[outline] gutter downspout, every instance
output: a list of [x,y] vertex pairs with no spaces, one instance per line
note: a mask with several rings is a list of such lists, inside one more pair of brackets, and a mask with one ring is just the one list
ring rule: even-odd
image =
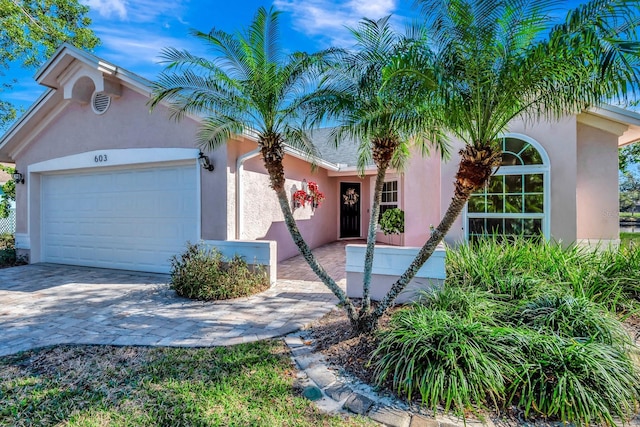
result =
[[236,178],[235,217],[236,224],[235,231],[235,239],[239,241],[243,227],[244,220],[243,209],[243,197],[241,189],[242,187],[242,179],[243,165],[245,161],[260,155],[260,148],[257,148],[238,157],[236,163]]

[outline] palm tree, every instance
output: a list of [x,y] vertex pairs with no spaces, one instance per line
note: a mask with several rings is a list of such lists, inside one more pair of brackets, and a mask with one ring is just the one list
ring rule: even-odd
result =
[[217,55],[212,61],[171,47],[163,50],[162,57],[167,66],[153,86],[152,109],[162,102],[168,104],[174,118],[180,119],[187,114],[196,114],[204,117],[198,138],[200,145],[211,150],[223,145],[234,135],[249,131],[255,134],[272,187],[276,194],[288,228],[296,245],[312,269],[338,298],[351,317],[356,317],[354,306],[344,292],[319,264],[301,235],[293,216],[286,191],[283,163],[286,144],[310,154],[314,154],[297,99],[307,90],[317,72],[331,55],[331,50],[312,55],[300,53],[289,55],[279,45],[278,12],[260,7],[247,31],[231,34],[214,29],[209,34],[194,30],[193,35],[211,47]]
[[[378,320],[433,252],[462,210],[470,195],[485,185],[502,158],[497,140],[514,118],[522,118],[533,121],[543,118],[553,120],[610,100],[624,101],[640,87],[640,44],[636,38],[640,15],[637,0],[593,0],[569,12],[564,23],[553,26],[553,14],[562,2],[551,0],[421,0],[428,40],[421,48],[408,51],[396,58],[384,72],[388,85],[396,91],[411,88],[410,92],[416,95],[408,110],[419,106],[427,110],[438,110],[447,129],[464,143],[454,184],[454,196],[442,220],[406,271],[393,285],[390,291],[371,314],[367,330],[375,329]],[[421,87],[427,88],[428,97],[421,94]],[[433,81],[437,82],[437,91],[433,93]]]
[[[436,118],[428,114],[417,114],[418,109],[412,109],[412,121],[400,121],[396,114],[407,100],[402,92],[383,90],[384,84],[383,71],[400,52],[405,52],[421,41],[422,33],[418,27],[402,36],[392,29],[388,16],[379,20],[363,19],[356,28],[349,29],[356,42],[353,51],[344,51],[332,68],[325,70],[323,87],[307,96],[307,112],[317,121],[325,120],[338,121],[338,125],[332,131],[330,136],[336,146],[347,136],[358,142],[358,167],[361,173],[370,164],[375,164],[377,171],[367,236],[363,280],[363,299],[357,318],[349,319],[357,332],[361,329],[362,320],[367,318],[371,309],[370,288],[376,234],[385,175],[390,166],[401,171],[411,148],[417,148],[423,153],[428,153],[430,148],[434,148],[444,157],[448,155],[448,148],[439,132]],[[401,125],[406,122],[412,124],[414,132]]]

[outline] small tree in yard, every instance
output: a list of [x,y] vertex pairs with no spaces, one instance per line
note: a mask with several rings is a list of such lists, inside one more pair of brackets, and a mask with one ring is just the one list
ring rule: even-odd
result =
[[285,178],[283,164],[285,153],[285,143],[309,154],[315,153],[309,138],[298,100],[309,88],[318,70],[323,69],[332,51],[311,55],[300,53],[288,54],[279,46],[278,12],[260,7],[247,31],[231,34],[215,29],[208,33],[194,31],[193,35],[208,44],[219,56],[211,60],[170,48],[164,50],[162,55],[167,67],[153,87],[152,109],[162,102],[167,102],[175,118],[179,119],[189,112],[206,116],[199,132],[199,141],[202,146],[214,149],[226,143],[231,136],[249,130],[255,132],[265,167],[268,172],[271,186],[277,196],[286,224],[296,245],[312,269],[341,301],[346,301],[350,316],[356,317],[353,306],[344,292],[320,265],[301,235],[291,211],[290,200],[285,190]]
[[[265,165],[293,240],[313,270],[341,301],[356,333],[370,333],[378,327],[378,321],[440,243],[472,193],[484,185],[500,162],[501,153],[496,142],[513,118],[556,118],[576,113],[613,97],[624,97],[639,87],[638,56],[640,45],[636,39],[638,16],[637,0],[593,0],[568,14],[564,24],[552,26],[552,11],[563,2],[548,0],[422,0],[425,24],[416,30],[421,35],[404,44],[393,41],[396,36],[386,30],[384,23],[365,20],[362,29],[371,33],[357,40],[364,55],[345,68],[354,74],[344,73],[345,87],[331,86],[331,71],[325,87],[302,99],[297,97],[311,87],[309,77],[321,66],[331,65],[326,54],[285,56],[277,46],[277,13],[260,8],[248,32],[231,35],[214,29],[210,34],[194,33],[221,54],[212,61],[172,49],[163,51],[169,67],[155,84],[152,107],[165,100],[178,118],[187,113],[205,114],[199,142],[212,149],[248,128],[256,132]],[[446,213],[412,263],[379,304],[371,310],[366,300],[359,311],[317,261],[297,228],[284,187],[283,159],[285,142],[312,151],[301,118],[302,110],[323,116],[313,97],[338,100],[364,94],[370,96],[352,102],[364,115],[349,115],[344,103],[326,102],[329,116],[347,118],[342,128],[366,139],[381,178],[393,159],[407,154],[405,137],[448,130],[465,143],[454,185],[454,196]],[[379,45],[362,43],[379,31],[381,45],[392,49],[372,49],[366,57],[366,49]],[[367,247],[367,263],[372,262],[373,250]],[[380,209],[372,209],[373,227]],[[382,190],[377,178],[375,192]],[[436,146],[445,147],[436,137]],[[368,150],[360,150],[362,158]],[[379,108],[368,107],[376,102]]]
[[[440,130],[438,118],[435,114],[422,114],[422,109],[416,108],[407,111],[404,107],[409,99],[403,87],[400,91],[385,90],[384,70],[395,57],[420,45],[424,38],[424,32],[418,27],[402,35],[393,30],[387,17],[376,21],[365,19],[350,32],[357,43],[352,51],[341,51],[338,60],[324,74],[323,87],[309,95],[303,104],[312,117],[318,121],[327,119],[339,121],[332,133],[333,142],[338,145],[345,135],[358,141],[358,168],[362,173],[367,165],[374,163],[377,169],[368,229],[363,274],[363,294],[362,303],[356,317],[350,316],[351,324],[357,332],[366,329],[371,308],[370,290],[377,228],[379,223],[381,198],[387,170],[393,166],[397,171],[402,169],[412,146],[427,155],[432,147],[444,158],[448,157],[449,151]],[[349,300],[340,301],[346,306],[351,305]],[[349,308],[348,312],[357,313],[355,308]],[[397,112],[403,112],[403,116],[399,117]]]
[[[0,33],[0,68],[5,69],[16,63],[20,63],[26,67],[36,67],[63,42],[68,42],[82,48],[94,48],[100,41],[89,27],[91,20],[86,16],[90,9],[77,0],[60,0],[32,1],[0,0],[0,21],[2,29]],[[8,102],[0,99],[0,129],[16,118],[16,109]],[[0,87],[0,92],[10,89],[14,82],[1,82]]]
[[[11,202],[15,201],[15,182],[12,178],[1,187],[3,196],[0,200],[0,218],[6,218],[9,216],[11,207]],[[0,170],[4,171],[10,175],[14,173],[15,169],[11,167],[0,164]]]
[[[640,44],[636,38],[640,15],[637,0],[591,1],[568,13],[565,23],[552,26],[552,11],[563,2],[551,0],[420,0],[429,39],[422,50],[412,50],[398,57],[386,71],[389,84],[406,88],[416,95],[413,105],[422,105],[424,109],[440,111],[446,128],[464,142],[454,186],[454,196],[442,220],[406,271],[394,284],[372,314],[369,330],[375,329],[377,322],[430,256],[460,213],[471,194],[484,186],[496,167],[500,165],[501,153],[497,141],[513,119],[520,117],[533,121],[542,118],[557,119],[569,114],[576,114],[589,107],[614,98],[625,98],[640,87]],[[435,96],[433,92],[433,81],[438,82]],[[426,96],[418,89],[422,86],[427,89]]]

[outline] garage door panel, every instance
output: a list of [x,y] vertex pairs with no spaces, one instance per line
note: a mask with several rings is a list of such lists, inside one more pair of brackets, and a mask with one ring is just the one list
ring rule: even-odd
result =
[[42,187],[42,261],[51,262],[146,271],[169,272],[169,257],[183,251],[187,240],[196,241],[198,237],[197,192],[197,169],[195,165],[131,170],[43,176]]

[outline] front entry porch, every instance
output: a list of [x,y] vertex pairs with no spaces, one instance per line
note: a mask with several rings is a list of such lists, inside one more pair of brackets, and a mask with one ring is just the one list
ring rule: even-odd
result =
[[[345,245],[350,244],[365,244],[365,240],[340,240],[318,247],[312,251],[329,275],[345,289],[346,283],[346,273],[345,269],[346,259]],[[319,281],[319,279],[301,255],[298,255],[280,262],[278,265],[277,279],[290,280]]]

